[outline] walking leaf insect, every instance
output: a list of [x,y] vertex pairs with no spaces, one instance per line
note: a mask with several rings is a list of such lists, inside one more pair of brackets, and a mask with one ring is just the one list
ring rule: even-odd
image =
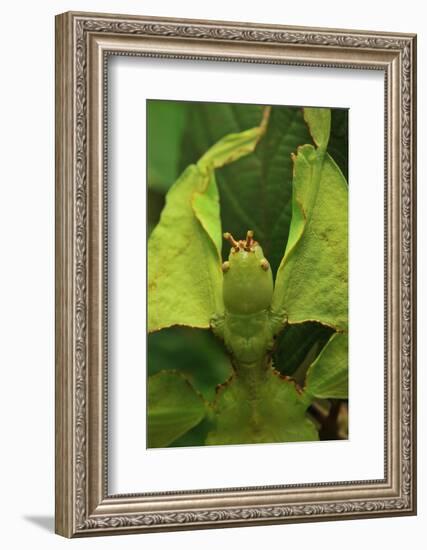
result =
[[[287,243],[274,282],[270,265],[252,231],[248,231],[245,239],[237,241],[229,232],[223,235],[232,247],[227,261],[221,261],[222,244],[219,197],[214,170],[252,153],[268,130],[270,109],[266,107],[260,126],[235,134],[228,134],[209,149],[195,165],[190,165],[169,190],[161,217],[148,241],[148,331],[153,332],[175,325],[209,329],[224,342],[233,366],[233,375],[219,387],[214,401],[208,403],[180,373],[169,369],[149,378],[148,387],[148,445],[152,447],[167,446],[205,419],[209,422],[210,428],[204,444],[227,444],[316,440],[319,432],[306,412],[316,398],[347,398],[347,184],[340,170],[327,152],[330,129],[330,111],[326,109],[304,109],[304,116],[314,143],[301,145],[293,156],[292,216]],[[312,358],[303,386],[279,374],[272,361],[275,338],[287,325],[297,325],[308,321],[315,321],[331,328],[332,336],[319,355]]]
[[248,230],[246,240],[236,241],[230,233],[225,233],[223,237],[230,242],[231,248],[228,261],[222,263],[222,270],[224,274],[223,289],[224,314],[220,317],[213,318],[211,322],[214,332],[223,339],[233,359],[233,363],[241,376],[245,376],[245,371],[262,368],[266,360],[267,354],[273,347],[273,333],[270,321],[270,308],[273,295],[273,279],[269,263],[265,257],[262,248],[253,238],[253,231]]

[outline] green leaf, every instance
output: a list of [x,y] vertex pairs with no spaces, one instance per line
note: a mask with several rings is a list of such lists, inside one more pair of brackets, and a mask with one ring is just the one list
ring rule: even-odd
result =
[[164,195],[152,189],[148,188],[147,193],[147,225],[148,237],[158,222],[165,203]]
[[266,107],[263,111],[261,120],[259,126],[250,129],[239,133],[234,133],[227,135],[213,145],[201,158],[198,163],[200,169],[208,171],[213,168],[220,168],[237,160],[253,152],[259,140],[266,130],[270,114],[272,108]]
[[318,440],[318,434],[313,423],[305,414],[308,405],[294,383],[288,379],[280,376],[278,372],[268,368],[265,374],[265,379],[254,388],[250,388],[236,376],[227,383],[220,391],[214,406],[214,411],[216,415],[216,427],[209,433],[206,444],[211,445],[287,442],[296,441],[311,441]]
[[304,117],[309,129],[311,135],[314,142],[321,151],[325,151],[327,147],[329,140],[331,128],[331,113],[330,109],[316,107],[312,108],[307,107],[303,109]]
[[[290,221],[292,185],[292,166],[291,153],[295,151],[300,144],[312,141],[303,117],[302,109],[294,107],[279,107],[273,106],[269,118],[266,133],[257,146],[254,154],[245,157],[217,171],[216,175],[221,201],[221,213],[222,227],[233,234],[236,238],[244,238],[248,229],[254,230],[256,239],[262,244],[263,250],[275,274],[280,263],[287,240]],[[188,119],[182,153],[183,163],[187,164],[199,156],[226,132],[238,132],[259,123],[264,107],[257,105],[206,103],[190,103],[188,111]]]
[[187,102],[177,101],[153,100],[147,100],[147,154],[148,160],[147,164],[148,188],[165,193],[177,178],[179,174],[179,159],[183,129],[185,124],[187,109]]
[[323,399],[331,398],[342,399],[348,398],[348,335],[344,333],[335,333],[316,360],[309,368],[307,372],[305,388],[304,389],[307,394],[313,397]]
[[172,371],[164,371],[148,378],[148,447],[165,447],[199,423],[204,417],[206,413],[206,407],[202,398],[193,388],[183,375]]
[[300,147],[294,161],[293,202],[292,221],[286,250],[277,274],[272,306],[273,311],[277,317],[287,318],[289,323],[299,323],[307,321],[316,321],[339,330],[346,330],[348,324],[348,187],[343,175],[331,157],[308,144]]
[[221,231],[218,193],[213,170],[226,163],[232,162],[252,151],[265,130],[265,121],[259,126],[238,134],[227,135],[206,152],[197,164],[189,166],[170,189],[166,197],[166,203],[159,222],[149,237],[148,246],[148,331],[153,332],[176,324],[202,328],[208,328],[212,315],[222,312],[222,274],[220,262],[221,254]]

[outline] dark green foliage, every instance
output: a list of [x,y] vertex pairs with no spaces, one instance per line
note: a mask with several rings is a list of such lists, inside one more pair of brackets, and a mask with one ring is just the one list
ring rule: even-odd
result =
[[315,358],[327,342],[334,330],[314,321],[295,325],[289,325],[278,335],[273,359],[275,367],[284,375],[293,376],[299,383],[303,383],[305,372],[314,356]]
[[348,113],[349,113],[348,109],[334,109],[330,111],[332,116],[331,133],[328,148],[329,153],[338,165],[340,168],[346,180],[348,181]]

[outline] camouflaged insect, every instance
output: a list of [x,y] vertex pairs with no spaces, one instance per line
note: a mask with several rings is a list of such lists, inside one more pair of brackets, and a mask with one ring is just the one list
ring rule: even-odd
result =
[[231,243],[229,259],[222,264],[222,270],[224,274],[223,289],[224,314],[213,318],[211,323],[214,333],[224,340],[226,346],[232,357],[234,367],[243,375],[248,370],[262,368],[268,360],[268,352],[272,350],[274,333],[271,321],[271,304],[273,296],[273,279],[271,269],[268,261],[265,257],[262,248],[254,238],[253,231],[248,230],[246,240],[236,241],[230,233],[225,233],[223,237]]

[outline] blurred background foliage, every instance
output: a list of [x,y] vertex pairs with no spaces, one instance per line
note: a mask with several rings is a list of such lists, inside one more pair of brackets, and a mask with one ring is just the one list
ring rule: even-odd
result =
[[[300,107],[273,106],[267,131],[254,153],[216,171],[221,204],[221,219],[223,231],[229,231],[237,238],[243,238],[248,229],[253,229],[275,274],[285,249],[290,225],[293,165],[291,155],[301,145],[312,142]],[[259,105],[149,100],[147,104],[147,213],[149,234],[158,222],[164,205],[166,192],[186,167],[194,163],[215,143],[223,136],[248,129],[259,125],[264,105]],[[222,343],[208,331],[181,327],[174,327],[148,335],[148,376],[167,369],[181,370],[208,401],[213,401],[216,386],[229,378],[233,369]],[[273,357],[275,367],[283,374],[293,377],[302,385],[308,367],[327,342],[333,330],[315,322],[289,326],[279,335]],[[315,403],[310,411],[320,430],[320,439],[338,439],[347,436],[347,403],[336,401]],[[332,117],[331,135],[328,150],[348,181],[348,111],[344,109],[331,109]],[[208,418],[172,444],[178,446],[202,445],[209,427]],[[223,259],[228,256],[229,246],[223,246]]]

